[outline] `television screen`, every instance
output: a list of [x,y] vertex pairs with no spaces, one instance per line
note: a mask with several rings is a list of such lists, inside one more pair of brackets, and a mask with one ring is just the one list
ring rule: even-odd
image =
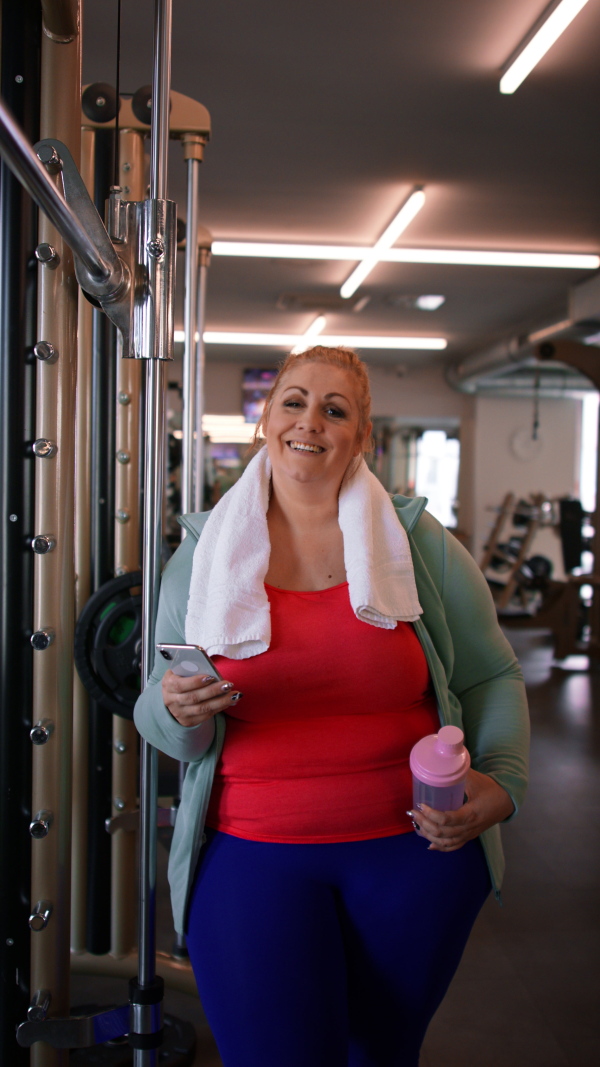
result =
[[261,369],[252,368],[243,370],[243,383],[242,408],[245,422],[257,423],[262,414],[267,396],[276,377],[278,372],[276,368]]

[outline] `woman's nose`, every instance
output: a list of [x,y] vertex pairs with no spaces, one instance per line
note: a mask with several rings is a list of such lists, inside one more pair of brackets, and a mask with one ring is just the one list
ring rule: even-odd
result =
[[307,405],[301,412],[297,421],[298,428],[302,428],[309,432],[319,432],[322,428],[322,421],[321,414],[317,406]]

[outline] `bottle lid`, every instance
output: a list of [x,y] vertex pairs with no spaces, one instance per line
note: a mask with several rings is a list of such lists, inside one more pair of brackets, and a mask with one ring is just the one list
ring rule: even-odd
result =
[[437,734],[427,736],[416,743],[410,754],[410,768],[415,777],[426,784],[440,787],[451,786],[464,779],[470,766],[470,756],[464,745],[464,735],[462,730],[456,726],[448,725],[441,728]]

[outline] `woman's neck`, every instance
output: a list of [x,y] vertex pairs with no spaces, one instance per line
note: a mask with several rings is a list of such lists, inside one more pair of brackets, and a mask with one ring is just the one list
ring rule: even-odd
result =
[[311,484],[290,485],[278,483],[274,477],[271,484],[271,493],[268,511],[270,519],[296,529],[324,526],[338,522],[338,493],[333,494],[330,486],[320,487]]
[[342,532],[339,526],[337,494],[332,498],[331,493],[320,495],[313,492],[287,492],[274,485],[272,492],[267,518],[271,549],[268,569],[264,579],[269,585],[290,590],[322,590],[346,581]]

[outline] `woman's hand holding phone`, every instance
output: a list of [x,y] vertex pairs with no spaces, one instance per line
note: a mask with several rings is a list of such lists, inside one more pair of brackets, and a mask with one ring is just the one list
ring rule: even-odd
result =
[[188,727],[196,726],[206,721],[219,712],[225,711],[239,700],[243,694],[234,690],[233,683],[216,679],[212,676],[201,676],[181,677],[168,670],[162,678],[162,692],[165,705],[173,717],[182,725]]
[[206,651],[199,646],[168,644],[157,644],[157,651],[173,666],[163,675],[162,688],[163,701],[170,713],[180,724],[186,727],[196,726],[208,720],[216,714],[236,704],[243,694],[235,690],[234,684],[222,678]]

